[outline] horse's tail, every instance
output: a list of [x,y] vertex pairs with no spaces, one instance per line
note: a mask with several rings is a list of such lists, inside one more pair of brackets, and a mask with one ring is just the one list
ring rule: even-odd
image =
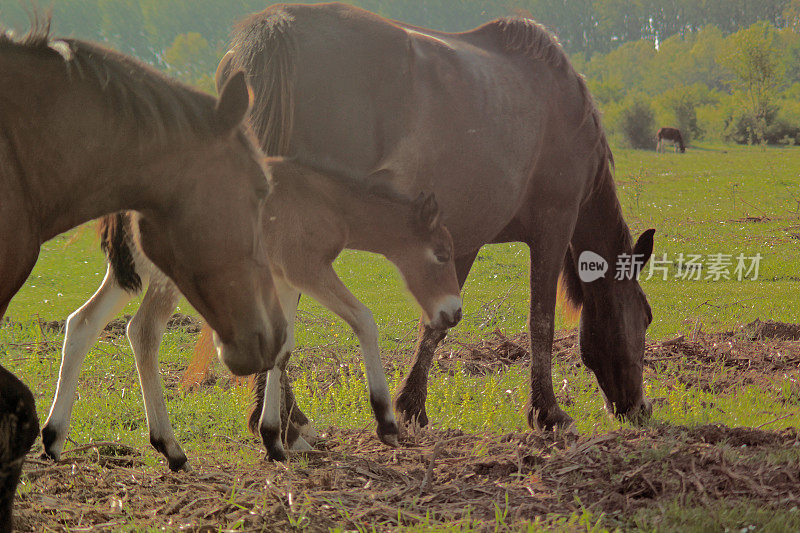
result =
[[273,156],[287,155],[294,121],[294,91],[296,47],[292,26],[293,18],[282,9],[278,8],[252,15],[240,22],[234,30],[231,49],[224,57],[217,70],[216,82],[218,91],[233,71],[243,70],[254,93],[255,104],[250,113],[250,121],[254,132],[257,136],[266,155]]
[[126,212],[120,212],[99,218],[97,229],[100,240],[100,245],[107,258],[111,271],[117,284],[126,291],[137,294],[142,288],[142,280],[136,270],[136,265],[131,248],[133,240],[130,214]]
[[194,348],[192,354],[188,367],[185,371],[180,383],[181,388],[186,391],[191,390],[199,386],[203,383],[210,373],[210,367],[215,352],[212,335],[212,329],[207,323],[203,323],[202,328]]

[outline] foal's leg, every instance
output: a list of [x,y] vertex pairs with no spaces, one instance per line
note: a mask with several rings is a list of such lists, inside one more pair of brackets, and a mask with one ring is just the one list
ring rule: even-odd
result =
[[59,460],[66,437],[74,403],[80,370],[86,355],[101,331],[109,321],[121,311],[134,295],[121,288],[117,283],[110,265],[101,285],[93,296],[82,306],[67,318],[62,357],[55,397],[48,418],[41,431],[45,455],[55,460]]
[[[299,407],[294,394],[288,374],[284,372],[281,382],[284,398],[284,404],[288,413],[288,422],[294,425],[301,436],[313,443],[319,436],[312,423]],[[254,396],[254,404],[249,417],[248,426],[251,432],[256,433],[260,425],[261,415],[263,411],[267,372],[261,372],[255,375],[253,384]],[[287,316],[295,316],[300,297],[299,291],[295,291],[298,296],[293,308],[283,310]],[[287,306],[292,304],[288,301],[290,293],[285,296]],[[294,322],[289,326],[293,336],[294,328]],[[298,442],[298,446],[303,446],[304,441]],[[293,341],[290,350],[294,349]]]
[[291,283],[345,320],[355,332],[359,340],[364,360],[372,408],[378,424],[377,434],[386,445],[398,446],[398,429],[394,414],[390,404],[390,394],[378,346],[378,331],[371,312],[350,292],[337,275],[330,263],[322,265],[318,268],[299,268],[291,270]]
[[[313,448],[300,436],[300,431],[292,421],[287,409],[293,407],[287,403],[288,397],[285,393],[283,386],[289,384],[285,375],[286,367],[294,345],[294,325],[298,300],[300,293],[283,279],[274,275],[273,280],[287,323],[287,337],[284,345],[281,349],[273,367],[267,373],[262,408],[259,423],[259,430],[270,459],[283,461],[286,457],[282,441],[283,436],[291,450],[308,450]],[[287,428],[282,433],[282,427]]]
[[[420,320],[417,345],[412,366],[399,388],[395,398],[395,408],[403,422],[408,423],[415,421],[421,426],[426,426],[428,422],[425,406],[427,395],[428,374],[438,345],[446,336],[447,331],[430,328]],[[454,259],[459,287],[462,288],[477,255],[477,251]]]
[[158,350],[169,319],[180,297],[180,293],[175,285],[162,274],[158,274],[150,283],[138,311],[127,326],[127,335],[135,357],[142,391],[151,445],[167,458],[170,469],[174,471],[189,470],[186,456],[175,436],[170,423],[161,387],[161,380],[158,363]]

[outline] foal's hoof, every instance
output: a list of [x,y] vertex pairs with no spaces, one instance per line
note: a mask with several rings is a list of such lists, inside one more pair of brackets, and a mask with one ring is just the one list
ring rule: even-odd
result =
[[277,445],[267,445],[267,454],[269,460],[274,461],[284,462],[287,460],[287,456],[282,446],[279,444]]
[[183,463],[175,462],[173,467],[173,461],[169,459],[169,466],[171,471],[176,472],[184,472],[189,473],[193,471],[192,467],[186,458],[184,458]]
[[314,444],[320,439],[319,434],[311,422],[305,424],[298,427],[299,433],[302,439],[303,438],[307,443]]
[[378,436],[381,441],[388,446],[395,448],[399,447],[398,433],[390,434],[391,433],[383,434],[378,433]]
[[397,423],[393,420],[387,420],[389,421],[379,422],[377,430],[377,434],[380,440],[385,444],[391,447],[399,447],[399,442],[398,437],[399,433]]
[[422,427],[427,427],[429,420],[426,413],[425,404],[425,397],[420,397],[420,395],[411,393],[402,389],[395,399],[395,409],[402,423],[412,425],[416,424]]
[[543,431],[551,431],[557,428],[562,429],[568,428],[574,424],[573,419],[558,406],[554,406],[546,410],[541,410],[533,408],[529,408],[527,415],[528,423],[531,428]]

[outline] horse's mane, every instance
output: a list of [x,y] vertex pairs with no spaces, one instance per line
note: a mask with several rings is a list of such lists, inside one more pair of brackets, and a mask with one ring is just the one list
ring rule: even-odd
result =
[[309,169],[323,179],[333,182],[347,190],[347,194],[352,197],[380,200],[393,204],[405,206],[413,206],[415,199],[399,192],[385,179],[373,179],[356,176],[347,170],[335,167],[327,162],[321,162],[312,157],[270,157],[266,159],[267,164],[280,164],[284,162],[298,165]]
[[190,136],[212,136],[215,99],[211,96],[171,79],[143,62],[99,45],[76,39],[54,39],[50,34],[50,15],[36,12],[31,17],[31,28],[21,39],[14,39],[12,32],[0,32],[0,52],[12,50],[62,62],[71,80],[95,85],[103,92],[105,105],[114,111],[110,114],[124,122],[133,121],[140,133],[140,141],[145,144]]
[[[500,36],[507,51],[521,54],[533,60],[542,61],[557,69],[563,69],[576,80],[584,108],[580,128],[591,120],[596,132],[594,149],[600,158],[591,188],[583,202],[583,206],[592,201],[607,203],[610,207],[614,220],[608,221],[613,233],[610,237],[614,242],[614,248],[624,253],[629,253],[632,245],[630,231],[624,219],[616,194],[616,187],[613,177],[614,159],[600,117],[600,113],[592,98],[584,77],[575,70],[557,39],[545,27],[531,19],[520,17],[506,17],[488,23],[483,28],[493,28]],[[576,312],[583,303],[584,297],[582,285],[575,267],[575,259],[571,247],[567,252],[562,270],[560,288],[562,294],[573,307]]]
[[247,73],[258,72],[259,76],[249,77],[249,81],[254,92],[254,101],[260,103],[251,110],[250,122],[254,132],[261,141],[261,147],[265,154],[272,156],[287,155],[291,136],[294,116],[293,90],[295,75],[295,42],[291,26],[294,19],[290,14],[277,6],[252,15],[240,21],[234,29],[231,49],[235,51],[232,68],[242,70]]

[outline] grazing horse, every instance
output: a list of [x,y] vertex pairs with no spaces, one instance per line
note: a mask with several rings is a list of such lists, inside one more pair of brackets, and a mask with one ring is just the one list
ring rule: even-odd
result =
[[[77,40],[49,40],[49,21],[36,21],[28,35],[19,41],[0,33],[0,319],[31,271],[43,242],[73,227],[97,217],[122,210],[135,210],[141,214],[139,244],[160,270],[168,274],[218,333],[222,358],[237,375],[271,368],[286,338],[286,325],[263,251],[260,214],[270,187],[261,152],[244,122],[249,106],[249,94],[243,74],[233,74],[218,99],[171,80],[137,61],[97,45]],[[59,428],[45,426],[42,437],[46,447],[51,445]]]
[[663,141],[669,141],[674,144],[676,154],[680,149],[680,153],[685,153],[686,149],[680,129],[669,127],[663,127],[658,130],[656,137],[657,143],[656,152],[663,152]]
[[[530,246],[530,298],[531,390],[527,416],[530,426],[546,428],[571,424],[571,418],[556,404],[551,374],[551,360],[558,273],[562,274],[570,301],[582,306],[580,331],[582,360],[594,371],[612,414],[635,419],[649,416],[652,407],[643,394],[642,377],[645,331],[653,316],[635,275],[652,255],[653,231],[645,232],[634,245],[624,220],[612,176],[613,158],[587,87],[555,39],[533,20],[505,17],[464,33],[442,33],[388,20],[358,8],[339,3],[312,5],[275,5],[242,21],[234,33],[231,48],[217,68],[218,85],[242,68],[256,93],[250,119],[267,155],[292,155],[297,161],[362,177],[364,186],[379,182],[408,195],[431,190],[441,205],[443,221],[452,234],[458,280],[462,285],[483,244],[518,241]],[[401,416],[426,424],[427,377],[435,349],[446,333],[423,323],[413,364],[394,401]],[[579,278],[578,259],[585,250],[601,255],[611,266],[629,260],[630,270],[618,279],[612,274],[587,283]]]
[[[391,406],[391,398],[379,353],[377,327],[369,310],[352,295],[333,270],[332,263],[345,247],[383,254],[399,268],[409,288],[421,306],[426,323],[437,330],[454,326],[461,317],[460,289],[454,267],[452,238],[442,222],[434,196],[422,196],[413,202],[385,188],[380,182],[368,187],[355,177],[320,172],[288,161],[273,159],[267,163],[275,187],[264,206],[265,244],[274,281],[288,325],[288,339],[266,381],[259,429],[271,459],[285,459],[281,436],[295,449],[309,448],[300,435],[308,421],[300,411],[281,411],[283,376],[294,341],[293,327],[300,291],[305,292],[343,318],[354,329],[362,348],[371,403],[378,423],[378,436],[389,445],[397,445],[397,426]],[[173,471],[187,467],[186,458],[170,425],[159,382],[157,351],[167,322],[180,296],[179,290],[148,261],[138,247],[139,217],[134,214],[117,215],[122,222],[114,224],[119,233],[105,240],[110,259],[106,277],[93,297],[69,317],[57,394],[45,427],[60,427],[59,437],[45,448],[49,455],[59,457],[74,401],[77,374],[88,349],[106,323],[135,295],[138,280],[149,280],[147,292],[127,331],[140,377],[151,440],[167,458]],[[284,403],[291,409],[293,396]],[[108,216],[102,224],[110,225]]]

